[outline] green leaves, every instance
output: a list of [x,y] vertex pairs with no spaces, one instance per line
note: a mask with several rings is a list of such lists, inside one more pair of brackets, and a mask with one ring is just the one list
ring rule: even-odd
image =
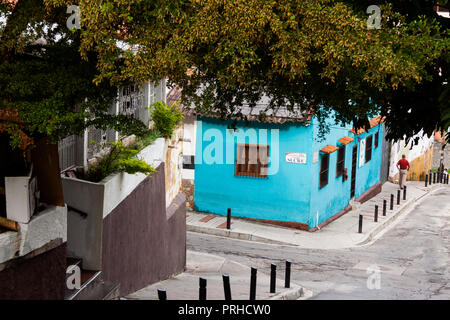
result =
[[[92,166],[88,171],[85,177],[88,180],[94,182],[98,182],[113,173],[124,172],[131,174],[142,173],[147,175],[158,171],[154,169],[154,168],[143,160],[139,159],[136,157],[139,151],[134,149],[125,147],[120,140],[117,142],[105,143],[103,147],[107,147],[110,149],[108,154],[101,160],[99,164]],[[98,144],[94,141],[91,142]]]
[[170,139],[176,126],[179,124],[183,117],[182,113],[179,110],[179,108],[176,103],[169,107],[164,102],[158,101],[151,105],[150,109],[151,113],[151,117],[150,119],[154,121],[154,126],[155,130],[161,134],[164,138]]

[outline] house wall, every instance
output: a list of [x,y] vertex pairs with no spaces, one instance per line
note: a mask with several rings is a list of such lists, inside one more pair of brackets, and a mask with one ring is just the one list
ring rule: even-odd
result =
[[170,205],[175,197],[178,195],[181,190],[182,184],[182,163],[183,145],[182,141],[183,133],[183,127],[179,125],[175,130],[172,137],[167,144],[167,149],[165,153],[165,179],[166,201],[167,206]]
[[[310,229],[331,217],[348,206],[350,197],[352,146],[359,143],[358,138],[363,139],[379,131],[379,144],[377,148],[372,148],[372,160],[360,166],[358,159],[356,180],[355,197],[360,196],[380,181],[383,137],[383,126],[377,126],[358,136],[349,132],[351,126],[343,127],[335,123],[333,118],[327,119],[330,132],[322,140],[318,139],[318,123],[314,119],[311,126],[293,123],[275,124],[252,122],[250,126],[238,121],[236,127],[240,132],[234,133],[238,137],[233,140],[229,128],[234,122],[201,117],[198,122],[196,142],[195,199],[195,209],[223,215],[227,214],[227,208],[231,208],[232,216],[266,220],[286,221],[307,224]],[[235,143],[264,144],[264,133],[260,129],[267,130],[268,143],[270,147],[270,161],[277,160],[277,171],[265,178],[235,176]],[[320,150],[328,144],[338,145],[337,140],[345,136],[351,136],[356,139],[346,147],[345,166],[348,171],[348,179],[343,183],[342,177],[336,178],[337,152],[330,153],[329,181],[327,186],[319,190],[320,160]],[[302,164],[285,162],[287,152],[306,153],[306,163]],[[225,161],[231,149],[231,162]],[[278,137],[271,137],[271,133],[276,130]],[[206,161],[207,155],[214,155],[210,161]],[[222,137],[219,141],[210,136]],[[316,151],[318,161],[313,161]],[[250,134],[253,129],[254,135]]]
[[396,165],[404,153],[410,164],[410,169],[407,175],[407,180],[420,180],[424,179],[424,174],[432,169],[434,137],[429,137],[421,132],[412,138],[412,140],[419,137],[418,144],[411,147],[411,141],[406,146],[406,141],[404,140],[393,142],[391,148],[390,161],[389,180],[393,182],[398,182],[398,170]]
[[[284,156],[288,152],[307,153],[307,162],[311,160],[312,142],[310,138],[312,134],[312,127],[298,124],[273,124],[253,122],[250,128],[243,122],[237,122],[236,127],[239,131],[232,134],[228,127],[234,123],[230,121],[226,122],[217,119],[203,118],[198,119],[196,143],[195,186],[195,206],[197,210],[226,215],[227,208],[231,208],[232,216],[271,220],[298,222],[304,223],[309,217],[309,192],[311,173],[308,164],[287,163]],[[235,155],[236,143],[269,144],[269,173],[276,173],[265,178],[235,176]],[[219,141],[209,136],[216,135],[223,137],[223,141]],[[209,154],[214,155],[214,161],[207,161]],[[231,158],[231,163],[227,164],[227,157]],[[266,133],[267,139],[263,138]]]
[[[351,125],[343,126],[337,125],[332,117],[326,121],[331,131],[321,140],[318,134],[318,124],[317,120],[313,120],[314,135],[313,152],[319,152],[318,161],[311,164],[312,168],[311,193],[311,209],[309,223],[310,228],[315,226],[328,219],[343,209],[349,204],[351,191],[352,150],[354,145],[358,145],[358,153],[356,169],[355,198],[357,198],[370,188],[380,181],[380,173],[381,167],[383,135],[382,126],[377,126],[358,136],[350,132]],[[354,137],[354,141],[346,145],[344,169],[347,168],[348,178],[345,182],[342,176],[336,177],[337,150],[330,154],[328,184],[319,190],[320,165],[322,156],[319,151],[327,145],[341,146],[337,140],[345,136]],[[358,139],[365,139],[370,135],[374,136],[375,132],[379,132],[379,143],[377,148],[374,148],[374,137],[372,141],[372,157],[370,161],[360,166],[360,148]]]

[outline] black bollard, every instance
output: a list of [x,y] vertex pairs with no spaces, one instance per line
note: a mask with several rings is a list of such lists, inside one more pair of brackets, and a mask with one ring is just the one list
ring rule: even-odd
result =
[[400,192],[401,194],[400,190],[397,190],[397,205],[400,205]]
[[232,300],[231,296],[230,279],[228,274],[223,274],[223,280],[224,292],[225,300]]
[[378,222],[378,205],[375,205],[374,221],[374,222]]
[[199,278],[199,300],[206,300],[207,294],[207,280],[203,278]]
[[430,169],[429,180],[429,185],[433,184],[432,183],[432,172]]
[[362,233],[363,216],[364,215],[359,215],[359,222],[358,233]]
[[384,198],[383,203],[383,216],[386,216],[386,212],[387,202]]
[[428,181],[428,176],[426,173],[425,178],[425,187],[427,187]]
[[290,279],[291,267],[291,263],[290,261],[286,261],[285,278],[285,288],[290,288]]
[[231,208],[228,208],[227,211],[227,229],[229,230],[231,226]]
[[403,200],[406,200],[406,192],[407,188],[408,187],[404,186],[403,193]]
[[167,300],[166,290],[164,289],[157,289],[158,295],[159,300]]
[[390,203],[390,210],[393,210],[394,204],[394,196],[395,195],[391,194]]
[[433,184],[437,183],[436,182],[436,172],[433,172]]
[[255,300],[256,298],[256,289],[257,273],[257,269],[252,267],[251,270],[250,288],[250,299],[248,300]]
[[272,264],[271,265],[270,283],[270,293],[275,293],[276,291],[276,265]]

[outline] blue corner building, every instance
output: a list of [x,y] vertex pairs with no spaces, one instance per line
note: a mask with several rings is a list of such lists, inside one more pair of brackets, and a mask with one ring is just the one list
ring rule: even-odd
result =
[[348,210],[351,199],[361,198],[381,188],[380,175],[382,157],[383,127],[379,117],[370,120],[370,128],[356,132],[351,126],[344,126],[337,124],[333,117],[326,119],[329,131],[321,140],[319,136],[319,121],[314,117],[293,120],[286,112],[279,112],[263,121],[259,121],[258,117],[249,116],[250,121],[221,120],[213,117],[198,116],[197,123],[195,161],[195,190],[194,196],[196,210],[222,215],[226,215],[227,208],[231,208],[232,216],[296,224],[300,229],[311,230]]

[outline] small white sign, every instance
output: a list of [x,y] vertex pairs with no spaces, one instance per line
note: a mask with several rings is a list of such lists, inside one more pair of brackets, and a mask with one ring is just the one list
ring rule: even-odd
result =
[[306,153],[302,153],[288,152],[290,153],[286,153],[286,162],[291,163],[307,164],[306,163]]

